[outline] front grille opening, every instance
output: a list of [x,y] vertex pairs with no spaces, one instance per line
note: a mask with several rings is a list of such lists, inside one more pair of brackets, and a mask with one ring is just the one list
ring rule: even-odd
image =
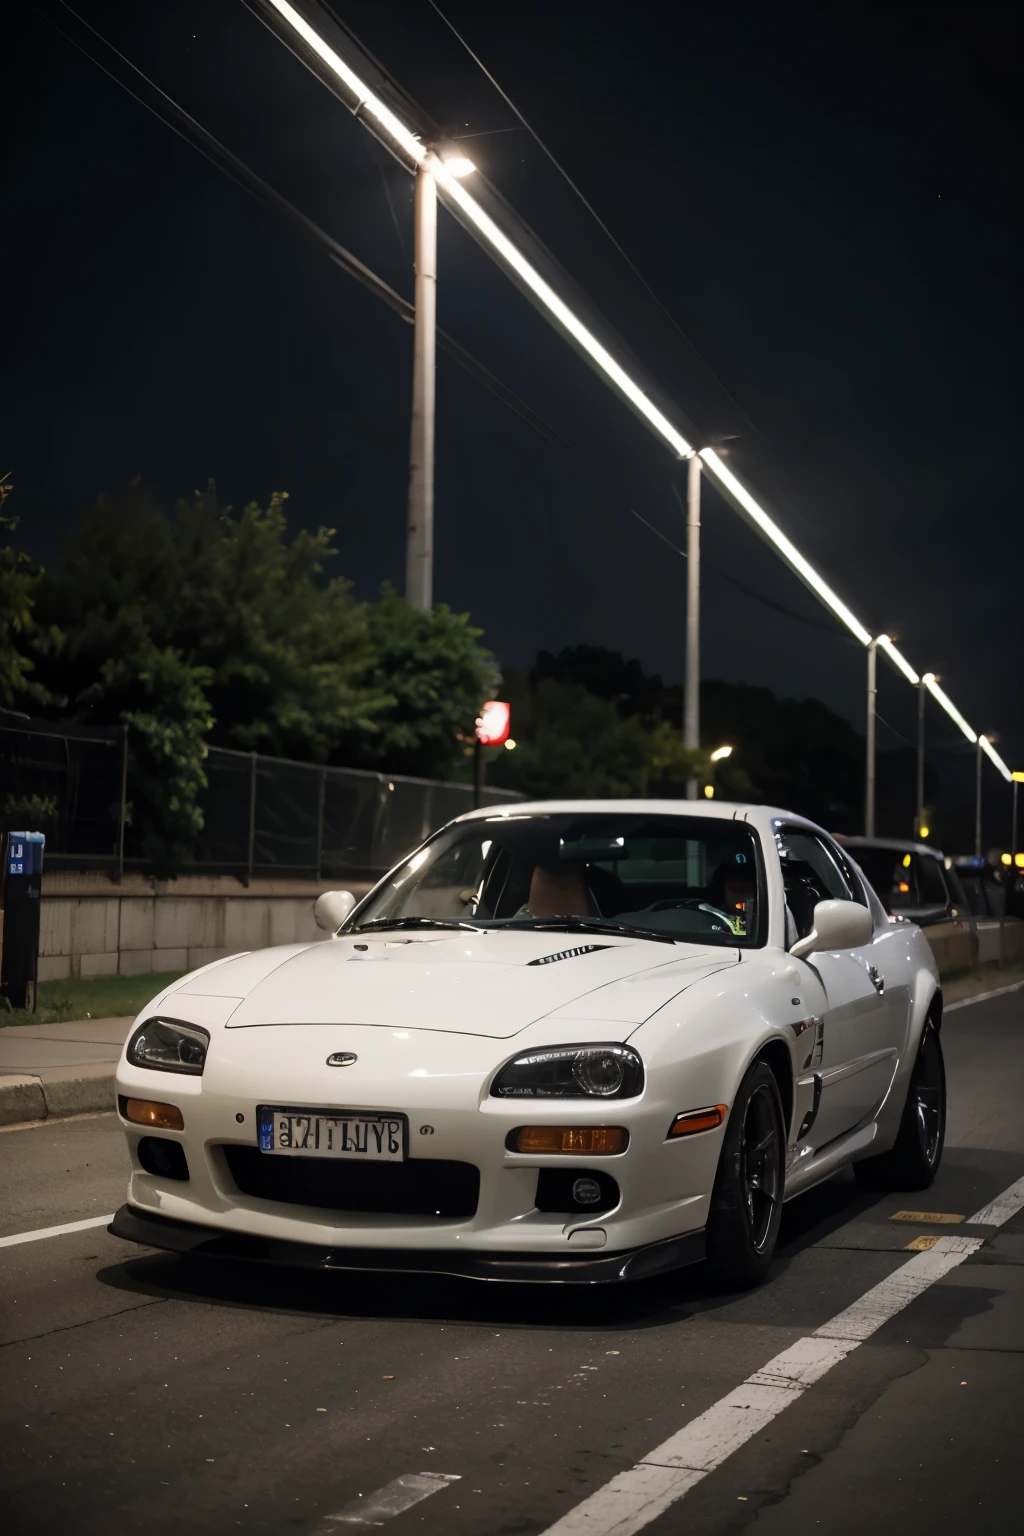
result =
[[137,1155],[142,1168],[149,1173],[161,1177],[181,1181],[188,1181],[190,1176],[183,1145],[165,1138],[148,1136],[140,1140],[137,1147]]
[[[536,1205],[539,1211],[578,1215],[597,1214],[613,1208],[620,1202],[620,1191],[616,1180],[603,1171],[581,1168],[573,1169],[549,1168],[539,1170]],[[592,1199],[594,1185],[597,1185],[598,1199]],[[577,1189],[588,1198],[578,1199],[576,1194]]]
[[480,1178],[478,1167],[464,1162],[416,1158],[400,1163],[360,1163],[350,1159],[305,1158],[261,1152],[258,1148],[224,1144],[223,1151],[231,1177],[241,1193],[256,1198],[349,1213],[371,1213],[419,1216],[447,1219],[472,1217],[477,1210]]

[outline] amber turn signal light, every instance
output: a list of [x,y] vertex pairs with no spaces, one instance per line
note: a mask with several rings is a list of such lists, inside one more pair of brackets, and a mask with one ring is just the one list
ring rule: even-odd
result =
[[676,1115],[668,1134],[669,1138],[684,1136],[716,1128],[724,1122],[727,1112],[727,1106],[720,1104]]
[[179,1108],[170,1104],[133,1098],[128,1098],[125,1102],[123,1111],[125,1118],[131,1122],[147,1126],[176,1131],[182,1131],[184,1127],[183,1117]]
[[625,1150],[628,1140],[628,1133],[623,1127],[567,1127],[536,1126],[520,1128],[509,1137],[510,1148],[521,1153],[567,1154],[589,1156],[617,1154]]

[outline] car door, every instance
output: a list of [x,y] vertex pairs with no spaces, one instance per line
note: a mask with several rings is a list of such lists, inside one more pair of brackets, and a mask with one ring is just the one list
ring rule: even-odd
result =
[[[828,1002],[812,1064],[817,1080],[818,1111],[808,1135],[813,1145],[821,1148],[871,1116],[887,1092],[896,1066],[899,1043],[898,999],[886,995],[884,969],[873,940],[860,948],[811,954],[804,962],[819,975]],[[788,908],[796,938],[805,936],[812,926],[815,903],[830,897],[867,903],[865,892],[838,847],[819,834],[794,824],[779,828],[778,843]]]

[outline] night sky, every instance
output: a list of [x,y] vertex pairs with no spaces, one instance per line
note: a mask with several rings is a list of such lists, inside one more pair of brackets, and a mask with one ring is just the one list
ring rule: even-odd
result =
[[[691,341],[681,339],[526,132],[476,137],[466,149],[686,416],[707,436],[737,434],[729,459],[872,629],[889,629],[918,668],[935,670],[976,728],[997,731],[1010,766],[1024,766],[1021,621],[1024,527],[1018,490],[1022,393],[1019,206],[1021,27],[1014,8],[444,2],[443,7],[600,213]],[[217,479],[222,501],[237,504],[287,488],[294,519],[337,527],[343,568],[363,595],[403,576],[411,329],[171,134],[33,11],[4,21],[4,365],[0,387],[0,470],[12,470],[26,544],[46,561],[95,495],[140,474],[171,497]],[[435,598],[472,611],[499,657],[510,665],[578,641],[612,646],[675,680],[682,673],[684,563],[628,514],[629,503],[679,543],[681,471],[461,229],[441,212],[439,322],[581,451],[580,460],[552,446],[446,361],[439,365]],[[412,182],[239,0],[80,0],[74,8],[264,177],[410,298]],[[862,726],[864,655],[728,507],[706,492],[703,674],[821,697]],[[457,133],[511,127],[517,122],[426,1],[336,3],[338,14],[434,118]],[[880,660],[880,714],[898,733],[914,736],[913,692]],[[956,749],[957,733],[935,709],[929,720],[935,746]],[[719,571],[793,612],[766,608]],[[57,0],[41,9],[72,27]]]

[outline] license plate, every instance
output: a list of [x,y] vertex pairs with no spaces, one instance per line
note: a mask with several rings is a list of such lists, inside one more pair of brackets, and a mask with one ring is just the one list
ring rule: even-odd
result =
[[369,1113],[340,1110],[330,1112],[269,1106],[257,1106],[259,1148],[262,1152],[311,1157],[352,1159],[368,1161],[403,1161],[407,1151],[407,1117],[400,1113]]

